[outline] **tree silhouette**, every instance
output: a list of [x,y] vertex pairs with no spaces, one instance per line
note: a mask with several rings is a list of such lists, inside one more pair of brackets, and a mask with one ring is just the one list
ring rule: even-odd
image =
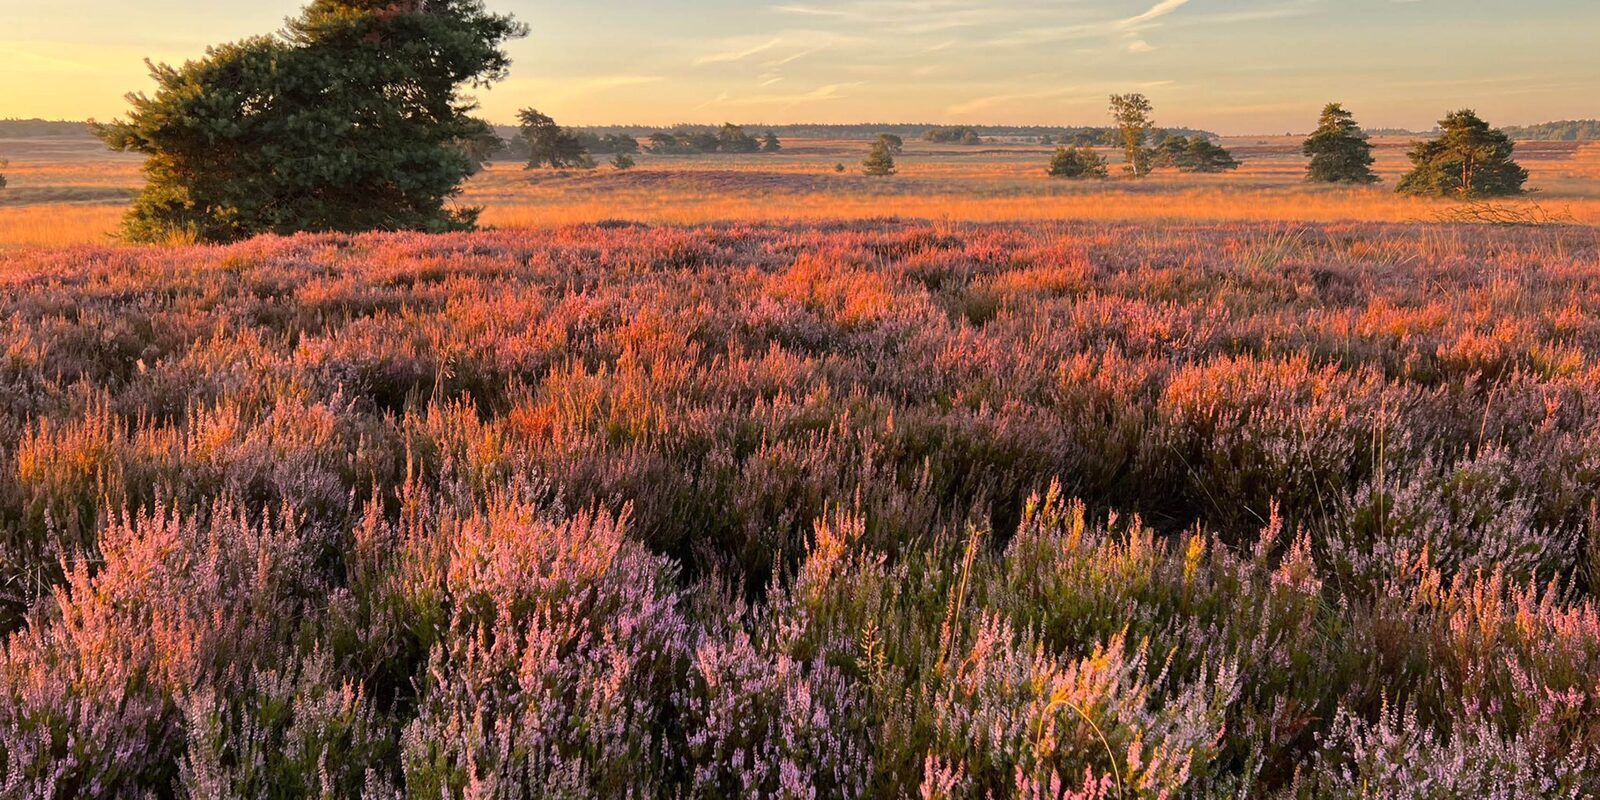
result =
[[1372,146],[1351,113],[1337,103],[1329,103],[1323,110],[1317,128],[1303,144],[1303,154],[1311,159],[1307,169],[1307,181],[1324,183],[1369,184],[1377,183],[1380,179],[1371,169],[1374,159],[1371,154]]
[[528,151],[527,169],[544,167],[558,168],[582,167],[589,154],[577,135],[557,124],[550,116],[531,108],[520,110],[518,115],[521,126],[519,134]]
[[1413,167],[1398,184],[1398,191],[1405,194],[1424,196],[1475,198],[1516,195],[1521,194],[1529,173],[1512,159],[1514,144],[1504,132],[1492,128],[1471,110],[1460,110],[1439,121],[1443,132],[1437,139],[1416,143],[1409,154]]

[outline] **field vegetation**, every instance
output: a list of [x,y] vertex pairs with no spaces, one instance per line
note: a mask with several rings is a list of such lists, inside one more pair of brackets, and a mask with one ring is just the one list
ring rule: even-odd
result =
[[266,237],[227,247],[15,247],[0,254],[0,542],[0,784],[8,797],[379,797],[1584,797],[1600,792],[1600,245],[1593,228],[1364,224],[937,223],[877,220],[679,227],[617,222],[471,234]]
[[[478,116],[472,94],[509,76],[507,44],[530,29],[476,0],[312,0],[277,33],[214,46],[181,66],[149,65],[157,89],[87,135],[37,120],[0,124],[0,693],[0,798],[1052,798],[1586,798],[1600,796],[1600,155],[1583,122],[1507,132],[1463,108],[1425,137],[1376,135],[1330,103],[1310,137],[1231,138],[1167,127],[1145,94],[1110,95],[1108,128],[694,125],[576,130],[529,106],[511,136]],[[1114,26],[1130,36],[1185,4],[1169,0]],[[783,42],[694,62],[734,64]]]
[[[877,134],[858,139],[784,139],[780,152],[673,156],[644,152],[630,156],[636,167],[620,172],[606,163],[594,170],[531,170],[507,152],[468,180],[457,203],[483,208],[479,224],[501,229],[545,229],[620,217],[647,223],[689,224],[798,220],[870,219],[887,216],[956,222],[1052,221],[1075,220],[1171,222],[1422,222],[1462,205],[1459,201],[1403,197],[1393,188],[1409,167],[1407,137],[1372,138],[1378,186],[1307,185],[1301,137],[1238,137],[1221,140],[1242,165],[1225,175],[1186,174],[1163,168],[1139,182],[1053,180],[1046,174],[1056,146],[1017,142],[979,146],[929,144],[907,136],[895,158],[897,175],[887,181],[866,178],[856,170],[836,175],[835,163],[858,165]],[[107,151],[81,132],[77,137],[0,139],[0,157],[10,158],[9,187],[0,190],[0,247],[17,245],[107,243],[141,182],[138,160]],[[1530,197],[1504,202],[1523,211],[1538,206],[1582,224],[1600,224],[1600,145],[1571,142],[1522,142],[1516,146],[1517,159],[1529,172]],[[1108,148],[1095,149],[1115,173],[1121,170],[1121,154]]]

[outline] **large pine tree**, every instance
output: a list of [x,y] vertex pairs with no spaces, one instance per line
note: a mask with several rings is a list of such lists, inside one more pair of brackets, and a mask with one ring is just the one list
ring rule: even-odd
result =
[[502,45],[526,30],[509,16],[487,13],[480,0],[315,0],[280,33],[210,48],[204,58],[178,67],[150,64],[158,88],[154,95],[132,94],[128,118],[97,127],[99,135],[114,149],[145,153],[147,185],[124,220],[124,236],[141,242],[179,237],[219,243],[267,232],[465,229],[474,225],[477,210],[448,208],[462,181],[480,166],[471,146],[491,131],[460,92],[502,79],[510,63]]
[[1303,144],[1303,154],[1311,158],[1307,171],[1307,181],[1325,183],[1368,184],[1376,183],[1381,179],[1370,169],[1373,163],[1372,146],[1351,113],[1337,103],[1329,103],[1323,110],[1317,128]]
[[1422,196],[1473,198],[1516,195],[1522,193],[1529,173],[1513,160],[1514,144],[1507,134],[1491,127],[1471,110],[1460,110],[1439,121],[1443,132],[1437,139],[1417,143],[1408,154],[1414,167],[1399,183],[1398,192]]

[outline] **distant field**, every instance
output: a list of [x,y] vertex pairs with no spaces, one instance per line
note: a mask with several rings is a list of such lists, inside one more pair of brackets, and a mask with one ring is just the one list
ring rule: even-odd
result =
[[[639,167],[624,173],[605,165],[594,171],[526,171],[518,164],[498,162],[469,182],[461,203],[485,207],[484,224],[509,228],[542,227],[614,219],[681,224],[733,221],[902,217],[912,219],[968,221],[1046,220],[1157,221],[1426,221],[1452,206],[1447,202],[1402,198],[1392,192],[1393,181],[1405,170],[1407,139],[1378,139],[1379,168],[1387,186],[1349,189],[1305,186],[1298,138],[1251,138],[1225,140],[1245,164],[1237,173],[1215,176],[1157,175],[1148,180],[1075,183],[1051,180],[1043,174],[1051,147],[1014,143],[961,146],[908,142],[897,177],[876,180],[859,174],[866,141],[789,140],[781,154],[639,157]],[[140,185],[139,159],[105,151],[97,141],[85,136],[0,140],[0,158],[10,158],[10,187],[0,191],[0,243],[62,244],[101,241],[115,229],[121,209]],[[1555,217],[1600,225],[1600,143],[1524,142],[1517,147],[1536,194],[1517,205],[1537,204]]]

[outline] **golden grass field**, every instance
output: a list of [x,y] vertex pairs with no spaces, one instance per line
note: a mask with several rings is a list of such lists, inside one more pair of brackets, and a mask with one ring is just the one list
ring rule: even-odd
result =
[[[1014,142],[958,147],[908,141],[895,178],[878,179],[861,176],[858,166],[867,144],[860,140],[790,140],[778,155],[639,156],[639,167],[622,173],[605,164],[593,171],[529,171],[512,162],[496,162],[469,182],[461,203],[484,207],[483,224],[500,228],[535,228],[612,219],[678,224],[717,222],[898,217],[958,221],[1102,220],[1107,221],[1427,222],[1452,209],[1452,203],[1397,196],[1391,188],[1405,169],[1408,140],[1398,137],[1377,138],[1378,169],[1386,183],[1372,188],[1316,187],[1301,181],[1304,166],[1297,137],[1235,137],[1224,142],[1244,164],[1235,174],[1204,176],[1159,173],[1144,181],[1065,182],[1043,175],[1051,147]],[[0,159],[8,159],[8,187],[0,191],[0,244],[53,245],[99,242],[109,237],[141,180],[138,158],[110,152],[87,137],[0,140]],[[1518,145],[1518,159],[1531,171],[1531,196],[1513,205],[1540,209],[1541,215],[1583,224],[1600,224],[1600,143],[1525,142]]]

